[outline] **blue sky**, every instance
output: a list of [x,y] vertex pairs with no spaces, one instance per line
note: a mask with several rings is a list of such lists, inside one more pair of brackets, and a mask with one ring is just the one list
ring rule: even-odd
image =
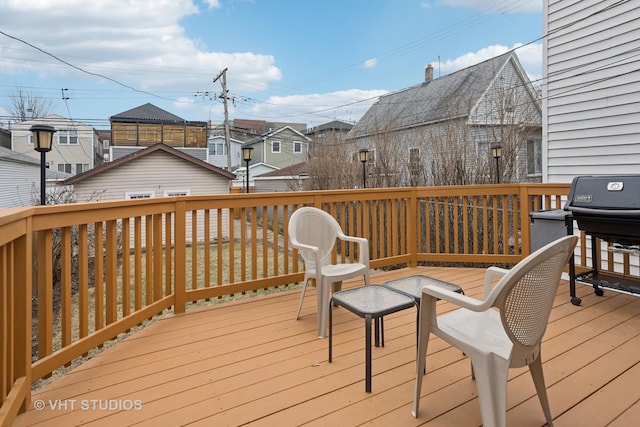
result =
[[336,119],[355,122],[380,94],[421,83],[427,63],[434,65],[434,76],[447,74],[515,48],[521,63],[533,81],[540,79],[542,72],[542,0],[138,0],[0,0],[0,126],[6,127],[10,117],[11,96],[19,90],[51,101],[54,113],[107,129],[109,117],[148,102],[188,120],[223,120],[220,81],[212,81],[226,67],[230,118],[300,122],[312,127]]

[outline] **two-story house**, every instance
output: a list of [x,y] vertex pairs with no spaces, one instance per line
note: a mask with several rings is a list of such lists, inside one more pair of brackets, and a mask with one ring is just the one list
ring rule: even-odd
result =
[[102,148],[95,129],[89,125],[57,115],[50,115],[46,117],[35,119],[14,124],[11,130],[11,138],[12,150],[39,160],[41,154],[34,150],[32,138],[31,125],[48,125],[55,127],[52,150],[46,154],[47,167],[52,170],[74,175],[98,166],[103,163]]
[[252,157],[249,165],[263,163],[279,169],[305,161],[308,155],[310,139],[302,133],[289,126],[285,126],[249,140],[244,143],[242,147],[252,147]]
[[[351,148],[353,160],[357,162],[359,150],[367,149],[369,153],[368,167],[376,186],[403,185],[429,185],[466,184],[498,181],[539,182],[541,178],[541,108],[538,94],[530,82],[515,53],[511,51],[478,64],[438,78],[433,78],[433,67],[429,64],[425,70],[425,81],[417,85],[382,96],[363,116],[347,135],[346,141]],[[491,147],[501,147],[499,162],[494,162]]]
[[[233,171],[242,165],[242,157],[241,153],[242,141],[232,138],[229,139],[230,151],[229,149],[230,156],[227,155],[227,144],[223,135],[216,135],[208,137],[208,147],[207,162],[215,166],[232,171]],[[229,159],[231,163],[231,167],[229,169]]]

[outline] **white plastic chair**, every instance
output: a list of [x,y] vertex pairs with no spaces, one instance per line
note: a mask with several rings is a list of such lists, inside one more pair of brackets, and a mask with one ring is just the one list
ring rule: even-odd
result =
[[[330,290],[331,284],[335,283],[338,288],[343,280],[364,275],[365,285],[369,285],[369,258],[368,241],[363,238],[347,236],[343,232],[339,224],[331,215],[320,209],[312,207],[303,207],[296,210],[291,216],[288,227],[289,240],[292,246],[298,250],[305,263],[305,273],[302,291],[296,315],[296,321],[299,317],[308,282],[311,279],[315,279],[317,290],[318,324],[318,338],[326,337]],[[331,257],[334,246],[338,240],[358,243],[358,262],[331,264]]]
[[[540,346],[564,266],[570,257],[579,238],[572,236],[566,236],[546,245],[525,258],[510,270],[492,267],[487,270],[484,288],[484,295],[482,301],[432,285],[424,286],[420,314],[420,323],[415,392],[412,414],[417,418],[423,376],[425,372],[427,347],[430,332],[459,349],[471,358],[473,373],[476,379],[483,426],[506,426],[506,382],[509,368],[528,366],[548,425],[552,426],[552,419],[549,407],[541,364]],[[463,307],[436,317],[436,302],[438,298]],[[492,279],[496,276],[502,277],[491,290]]]

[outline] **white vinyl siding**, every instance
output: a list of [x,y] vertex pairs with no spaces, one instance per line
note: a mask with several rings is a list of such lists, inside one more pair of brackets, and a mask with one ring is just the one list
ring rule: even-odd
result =
[[544,72],[547,84],[543,86],[543,155],[543,182],[570,182],[575,175],[593,175],[638,173],[640,161],[640,111],[637,107],[640,101],[640,57],[636,54],[640,48],[640,2],[609,3],[596,0],[544,0],[544,34],[548,34],[544,44]]
[[[230,182],[228,178],[165,152],[154,152],[99,174],[83,179],[75,184],[75,191],[78,201],[86,201],[91,199],[106,200],[158,197],[166,194],[177,195],[187,192],[192,195],[228,194]],[[197,220],[199,224],[197,240],[203,239],[203,212],[198,212]],[[210,215],[210,230],[216,230],[218,215],[214,209]],[[228,211],[223,212],[223,232],[225,239],[228,232]],[[186,215],[187,239],[191,240],[191,212]],[[211,232],[211,239],[220,237]],[[143,223],[143,232],[147,228]]]
[[23,162],[18,162],[0,158],[0,208],[18,207],[31,206],[35,204],[39,204],[40,168],[38,164],[31,164]]
[[78,182],[75,186],[78,200],[89,200],[92,194],[101,194],[100,200],[108,200],[125,199],[125,192],[142,190],[146,191],[153,189],[157,196],[167,191],[190,189],[192,195],[207,194],[228,194],[229,180],[224,177],[167,153],[155,152],[107,171]]

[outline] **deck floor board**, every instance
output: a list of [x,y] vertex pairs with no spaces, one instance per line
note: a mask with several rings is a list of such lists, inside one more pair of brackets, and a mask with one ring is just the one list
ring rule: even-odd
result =
[[[372,394],[364,391],[364,320],[345,310],[334,310],[334,362],[328,364],[327,340],[316,339],[315,288],[307,291],[300,320],[293,320],[300,291],[288,291],[195,309],[181,315],[168,314],[36,391],[31,401],[44,400],[46,408],[38,412],[32,407],[16,419],[15,426],[48,425],[149,425],[250,425],[263,426],[302,425],[318,426],[335,425],[413,426],[424,425],[479,426],[481,420],[476,388],[470,376],[470,363],[464,355],[434,336],[430,341],[419,416],[416,420],[411,414],[415,377],[416,309],[407,310],[385,317],[385,347],[373,349]],[[582,306],[571,305],[566,282],[559,289],[542,347],[543,364],[552,413],[558,426],[624,425],[640,416],[640,388],[636,387],[640,372],[640,298],[607,290],[604,297],[596,297],[589,286],[577,285]],[[510,370],[508,386],[507,419],[508,425],[543,426],[544,418],[527,368]],[[422,267],[372,274],[372,284],[416,274],[425,274],[461,285],[467,295],[481,297],[485,272],[480,269]],[[141,410],[91,409],[91,401],[141,402]],[[454,308],[443,301],[437,305],[441,313]],[[362,281],[346,281],[344,287],[358,286]],[[54,402],[67,402],[67,408],[51,407]]]

